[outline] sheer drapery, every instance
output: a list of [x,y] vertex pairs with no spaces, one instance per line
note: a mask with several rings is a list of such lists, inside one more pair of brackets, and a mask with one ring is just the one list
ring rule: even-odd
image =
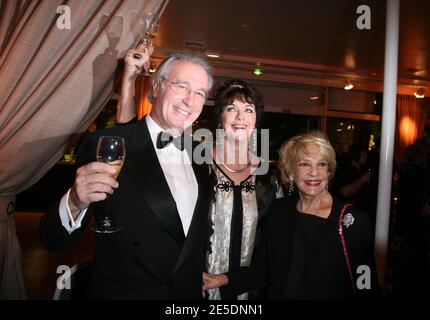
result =
[[422,137],[427,117],[428,111],[427,107],[423,104],[424,100],[415,98],[414,96],[398,95],[397,98],[396,133],[396,143],[395,158],[398,164],[401,159],[405,148],[409,145],[414,143],[417,139]]
[[[98,114],[113,92],[114,73],[119,59],[123,58],[127,50],[137,44],[147,25],[148,21],[155,18],[158,8],[167,1],[159,0],[52,0],[48,1],[38,0],[5,0],[0,2],[0,202],[0,299],[18,299],[26,297],[22,280],[19,247],[14,229],[13,214],[14,195],[28,188],[44,175],[60,158],[70,137],[85,130]],[[14,268],[17,274],[10,273]]]

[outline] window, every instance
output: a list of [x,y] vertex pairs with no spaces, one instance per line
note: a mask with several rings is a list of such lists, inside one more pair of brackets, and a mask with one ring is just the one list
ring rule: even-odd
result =
[[370,149],[379,148],[380,134],[380,122],[354,119],[340,118],[329,117],[327,120],[327,134],[337,153],[341,154],[347,152],[348,148],[354,143],[362,144],[368,146]]
[[263,118],[263,128],[266,128],[270,130],[270,139],[269,137],[270,145],[270,160],[278,160],[278,151],[283,142],[297,134],[309,131],[320,129],[320,118],[316,116],[300,115],[284,113],[279,113],[265,112]]

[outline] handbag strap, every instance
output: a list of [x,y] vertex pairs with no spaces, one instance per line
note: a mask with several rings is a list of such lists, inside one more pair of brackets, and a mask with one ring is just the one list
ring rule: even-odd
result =
[[341,239],[344,254],[351,283],[354,296],[355,294],[356,296],[356,291],[355,284],[352,271],[349,257],[347,249],[343,231],[342,222],[345,211],[345,210],[348,206],[352,206],[352,204],[348,203],[342,207],[341,212],[339,217],[338,228]]

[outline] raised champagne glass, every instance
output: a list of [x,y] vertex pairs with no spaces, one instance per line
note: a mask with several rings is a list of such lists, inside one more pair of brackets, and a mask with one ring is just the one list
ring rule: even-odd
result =
[[[125,156],[125,143],[124,138],[116,136],[101,136],[98,140],[97,146],[96,155],[97,162],[102,162],[107,163],[116,169],[116,173],[112,174],[112,178],[117,179],[118,176],[122,167]],[[108,209],[109,195],[105,200],[106,205],[105,208],[105,217],[101,220],[96,222],[91,228],[94,232],[99,233],[107,234],[108,233],[114,233],[120,231],[123,227],[116,222],[112,220],[108,217]]]
[[[142,45],[143,43],[144,47],[149,48],[152,44],[155,37],[157,36],[159,27],[159,21],[158,19],[154,20],[151,20],[154,18],[149,18],[145,20],[145,23],[146,29],[142,37],[139,42],[138,46]],[[152,66],[151,65],[151,59],[148,59],[148,60],[144,65],[143,69],[139,71],[144,75],[147,76],[151,76],[152,72],[155,70],[151,70]],[[135,53],[133,58],[139,59],[143,58],[141,57],[143,56],[139,53]]]
[[144,36],[142,40],[141,41],[148,47],[152,44],[153,40],[157,35],[158,33],[159,24],[159,20],[157,19],[154,21],[147,21],[147,28],[144,34]]

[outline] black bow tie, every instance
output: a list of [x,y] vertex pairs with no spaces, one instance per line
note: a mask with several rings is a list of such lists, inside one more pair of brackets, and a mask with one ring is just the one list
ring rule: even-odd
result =
[[184,149],[184,133],[180,136],[175,137],[170,134],[166,132],[160,132],[158,135],[157,139],[156,146],[158,149],[162,149],[169,145],[172,141],[174,145],[178,150],[183,151]]

